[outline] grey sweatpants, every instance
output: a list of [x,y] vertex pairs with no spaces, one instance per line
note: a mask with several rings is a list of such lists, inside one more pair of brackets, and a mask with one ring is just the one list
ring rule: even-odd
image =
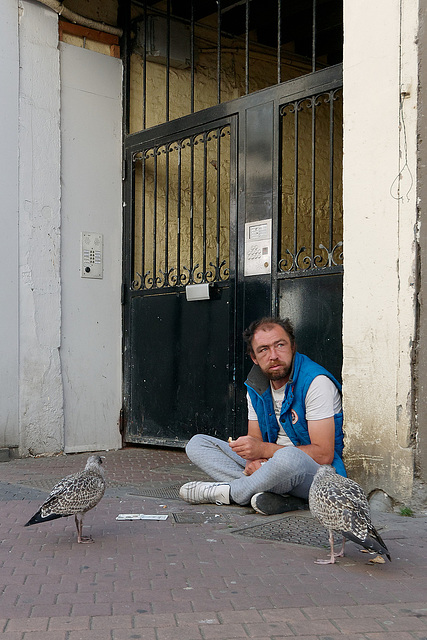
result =
[[309,490],[314,476],[320,465],[304,452],[293,446],[287,446],[276,451],[272,457],[250,476],[242,475],[247,460],[234,453],[228,443],[217,438],[202,434],[197,434],[191,438],[186,447],[186,452],[190,460],[214,480],[230,484],[230,496],[235,503],[243,505],[248,504],[255,493],[266,491],[282,495],[288,494],[307,499]]

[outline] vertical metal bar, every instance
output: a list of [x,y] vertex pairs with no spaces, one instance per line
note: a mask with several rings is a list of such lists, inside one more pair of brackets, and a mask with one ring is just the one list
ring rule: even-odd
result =
[[153,204],[153,227],[152,250],[152,256],[153,278],[153,288],[155,288],[157,283],[157,244],[156,240],[157,236],[157,186],[158,180],[157,163],[158,149],[156,146],[153,151],[154,151],[154,160],[153,179],[154,183]]
[[120,46],[123,58],[123,104],[123,110],[124,116],[122,124],[123,141],[130,130],[130,55],[130,34],[131,28],[130,24],[131,20],[130,11],[130,4],[122,1],[119,2],[119,23],[123,29],[123,35],[120,42]]
[[168,122],[169,121],[170,111],[170,37],[171,33],[170,14],[170,0],[167,0],[167,25],[166,60],[166,100],[165,117],[165,121]]
[[206,282],[206,261],[207,239],[207,143],[209,135],[207,131],[203,135],[203,203],[203,239],[202,243],[203,251],[202,282]]
[[194,104],[195,102],[194,97],[195,75],[195,63],[194,26],[194,0],[191,0],[191,16],[190,29],[191,63],[191,80],[190,103],[190,112],[194,114]]
[[246,0],[245,15],[245,94],[248,95],[249,93],[249,6],[250,0]]
[[333,205],[334,169],[334,90],[329,91],[330,111],[330,149],[329,153],[330,165],[329,188],[329,251],[331,252],[333,248]]
[[[277,220],[277,233],[275,234],[276,238],[277,246],[276,252],[274,250],[274,241],[272,244],[272,256],[276,253],[276,265],[280,262],[283,251],[284,244],[283,239],[283,232],[284,228],[283,219],[284,214],[283,197],[283,180],[284,164],[283,160],[284,148],[284,116],[283,109],[279,109],[278,145],[279,152],[277,155],[277,174],[278,178],[277,185],[277,209],[278,213]],[[274,274],[274,260],[272,260],[272,269]],[[272,292],[274,295],[274,286]]]
[[136,255],[135,247],[136,235],[135,228],[136,214],[135,181],[136,163],[133,154],[129,154],[132,160],[131,165],[131,212],[129,229],[130,247],[129,263],[130,269],[129,268],[130,282],[135,280],[136,273],[135,264],[135,253]]
[[144,2],[144,38],[143,61],[143,117],[143,129],[146,129],[147,119],[147,45],[146,47],[147,39],[147,6]]
[[169,248],[168,238],[169,228],[169,158],[170,148],[168,144],[165,145],[166,156],[165,161],[166,161],[165,172],[165,239],[164,260],[165,284],[167,284],[169,280],[168,274],[169,266],[169,254],[168,256]]
[[316,187],[315,183],[316,177],[316,157],[315,159],[316,149],[316,96],[312,96],[312,143],[311,147],[312,155],[312,174],[311,197],[311,268],[315,266],[314,262],[315,252],[315,224],[316,208],[315,204],[316,192]]
[[221,0],[217,0],[218,9],[217,12],[217,103],[220,104],[221,102]]
[[[229,244],[226,253],[229,257],[230,304],[234,310],[239,309],[239,303],[242,299],[242,287],[237,287],[237,276],[239,260],[238,256],[242,253],[239,249],[237,231],[238,189],[237,190],[238,174],[237,160],[238,154],[237,127],[236,123],[237,117],[233,116],[231,123],[230,134],[229,173],[228,177],[230,196],[228,201],[229,211]],[[237,390],[243,383],[243,364],[244,358],[238,337],[243,329],[241,318],[242,314],[235,312],[230,314],[229,331],[229,371],[230,405],[234,410],[228,412],[232,417],[230,428],[234,430],[238,421],[241,403],[237,401]]]
[[190,147],[190,164],[191,162],[190,171],[190,274],[194,273],[193,272],[194,262],[194,137],[192,137]]
[[312,0],[312,72],[316,71],[316,38],[317,34],[316,31],[316,27],[317,11],[316,0]]
[[282,17],[281,4],[281,0],[277,0],[277,21],[278,25],[277,30],[277,83],[280,84],[281,80],[281,23]]
[[216,269],[217,267],[216,277],[219,281],[220,277],[219,271],[220,257],[220,243],[221,239],[220,235],[221,227],[221,177],[220,173],[221,163],[221,129],[217,129],[217,156],[216,160],[217,182],[217,217],[216,240]]
[[295,162],[294,169],[294,255],[296,259],[298,248],[298,202],[299,180],[299,131],[299,104],[297,100],[294,104],[295,123],[294,121],[295,132],[294,135],[295,143],[294,158]]
[[[146,153],[147,152],[143,151],[142,160],[142,196],[141,227],[141,258],[142,270],[141,268],[143,279],[146,271],[145,266],[145,234],[146,212]],[[145,287],[145,278],[143,284]],[[135,231],[133,228],[133,232],[135,235]]]
[[279,262],[283,247],[283,213],[284,209],[283,204],[283,170],[284,172],[283,153],[284,123],[283,110],[279,108],[279,126],[275,128],[273,139],[273,146],[280,151],[274,154],[273,160],[272,175],[273,198],[272,207],[272,223],[273,227],[272,232],[272,241],[271,245],[272,251],[271,255],[272,285],[271,291],[272,315],[278,315],[278,307],[277,303],[278,297],[278,290],[277,275]]
[[182,144],[180,140],[178,143],[178,165],[177,188],[177,268],[177,280],[176,284],[179,286],[181,283],[181,248],[180,244],[181,236],[181,183],[182,161]]

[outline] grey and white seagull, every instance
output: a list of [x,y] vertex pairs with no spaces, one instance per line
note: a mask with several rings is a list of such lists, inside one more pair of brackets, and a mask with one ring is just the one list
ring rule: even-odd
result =
[[101,455],[91,455],[88,459],[84,470],[77,473],[66,476],[55,485],[41,507],[24,526],[28,526],[67,516],[74,515],[77,532],[77,543],[88,543],[93,542],[92,537],[82,537],[83,518],[85,513],[97,505],[105,493],[105,482]]
[[[386,545],[371,522],[370,509],[366,495],[361,487],[355,481],[337,474],[334,468],[330,465],[322,465],[314,477],[309,493],[309,507],[312,514],[329,530],[330,558],[316,560],[317,564],[334,564],[336,557],[343,557],[346,538],[369,550],[386,555],[391,562],[390,555]],[[342,550],[334,555],[333,531],[343,535]]]

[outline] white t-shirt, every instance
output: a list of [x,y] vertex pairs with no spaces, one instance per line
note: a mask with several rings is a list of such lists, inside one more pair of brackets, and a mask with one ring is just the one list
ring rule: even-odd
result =
[[[320,375],[314,378],[307,391],[305,402],[306,407],[305,416],[306,420],[319,420],[331,417],[340,412],[342,407],[341,396],[336,386],[327,376]],[[285,447],[293,444],[284,431],[279,419],[285,391],[286,385],[277,390],[273,388],[270,382],[276,418],[279,425],[279,432],[276,443]],[[258,420],[257,416],[250,399],[249,394],[247,394],[248,412],[248,420]]]

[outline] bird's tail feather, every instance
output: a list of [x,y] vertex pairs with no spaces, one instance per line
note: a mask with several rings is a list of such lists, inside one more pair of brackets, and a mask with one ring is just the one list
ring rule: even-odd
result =
[[386,545],[378,533],[375,528],[371,527],[369,531],[368,535],[365,540],[362,540],[350,532],[341,532],[344,537],[362,546],[367,549],[369,549],[381,554],[385,554],[387,558],[391,561],[391,558],[388,549]]
[[391,561],[391,557],[387,547],[377,530],[373,526],[369,531],[370,536],[376,540],[382,548],[382,553],[384,553],[389,560],[390,561]]
[[62,515],[55,514],[51,514],[45,517],[44,518],[41,514],[41,510],[40,509],[37,513],[32,516],[32,518],[23,526],[30,526],[36,524],[63,517]]

